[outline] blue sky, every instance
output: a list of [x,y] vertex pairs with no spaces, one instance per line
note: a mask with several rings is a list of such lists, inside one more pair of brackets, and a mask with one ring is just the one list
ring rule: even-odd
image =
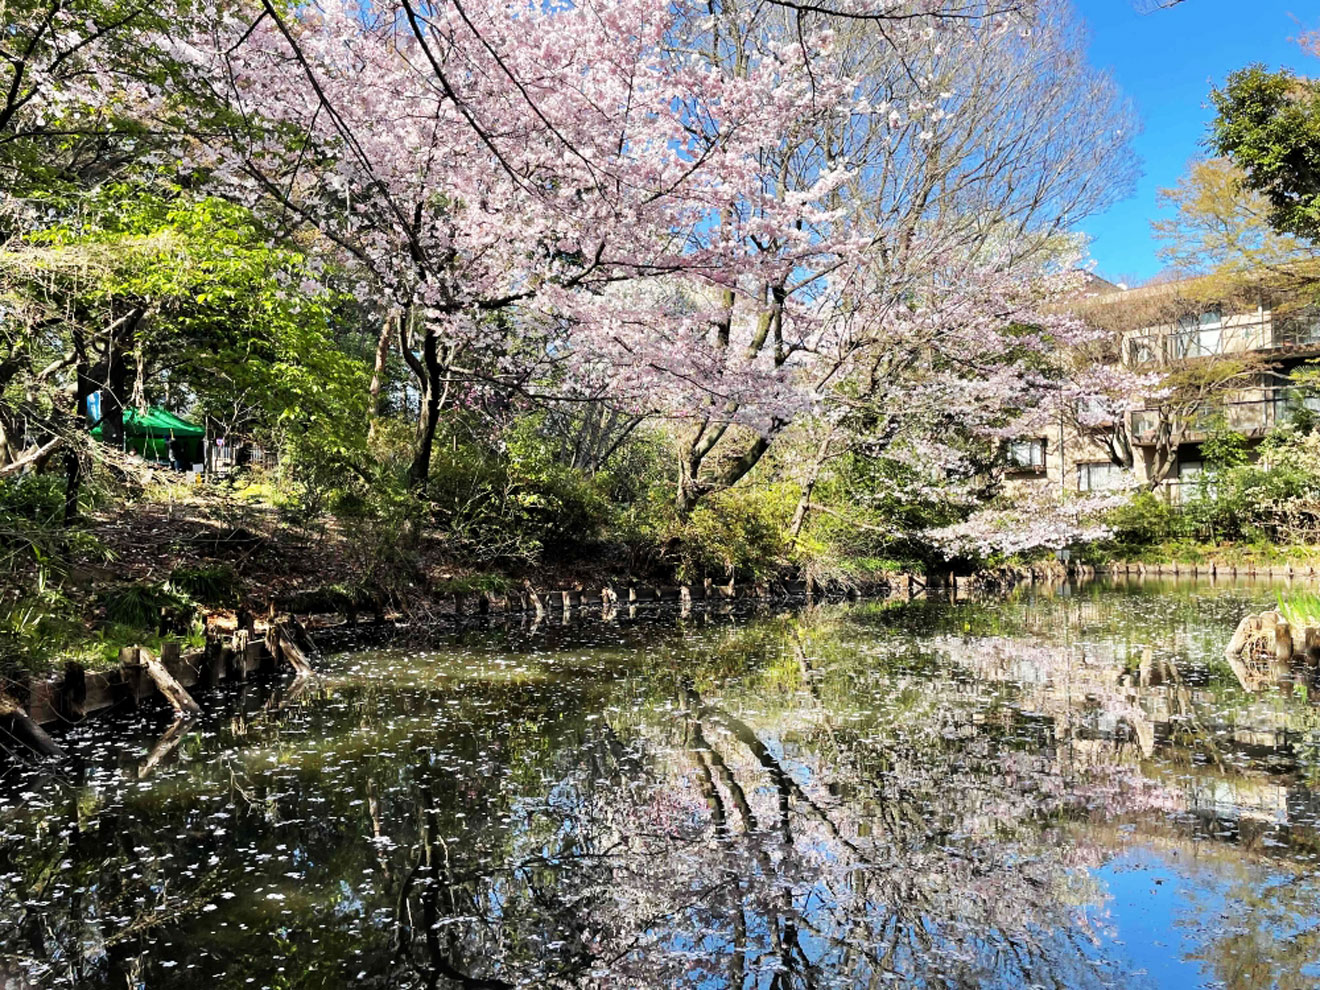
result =
[[1142,0],[1075,0],[1076,9],[1089,25],[1091,63],[1109,70],[1136,108],[1144,128],[1133,144],[1144,172],[1132,195],[1082,226],[1093,238],[1090,250],[1099,274],[1112,279],[1145,280],[1161,270],[1149,222],[1158,215],[1156,189],[1174,185],[1190,159],[1199,155],[1209,119],[1208,93],[1234,69],[1253,62],[1263,62],[1272,68],[1287,66],[1309,75],[1320,74],[1320,61],[1304,53],[1292,40],[1305,30],[1320,27],[1320,15],[1314,0],[1187,0],[1177,7],[1145,14],[1138,12]]

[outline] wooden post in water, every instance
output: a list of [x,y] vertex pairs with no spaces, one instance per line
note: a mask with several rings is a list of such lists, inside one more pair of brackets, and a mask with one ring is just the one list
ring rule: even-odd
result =
[[539,620],[544,618],[545,614],[545,608],[542,600],[529,579],[524,579],[524,589],[535,611],[536,618]]

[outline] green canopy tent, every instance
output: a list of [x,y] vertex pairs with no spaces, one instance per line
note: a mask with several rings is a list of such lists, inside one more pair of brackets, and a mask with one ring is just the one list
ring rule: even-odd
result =
[[[168,461],[167,445],[171,434],[181,442],[186,463],[202,463],[205,429],[164,410],[153,406],[144,413],[133,409],[124,410],[124,428],[126,448],[140,453],[146,460]],[[92,436],[101,439],[103,426],[98,425],[90,431]]]

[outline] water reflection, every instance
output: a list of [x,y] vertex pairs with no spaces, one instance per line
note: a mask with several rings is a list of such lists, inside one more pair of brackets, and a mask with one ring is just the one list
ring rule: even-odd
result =
[[[638,610],[529,629],[471,630],[436,643],[341,653],[319,680],[213,694],[200,721],[170,725],[163,711],[88,722],[61,740],[78,758],[61,776],[12,766],[0,786],[0,975],[13,986],[796,988],[865,987],[1313,986],[1317,983],[1316,746],[1315,708],[1300,694],[1243,692],[1221,655],[1242,611],[1272,599],[1268,589],[1172,586],[1074,588],[982,603],[876,603],[756,616]],[[1177,907],[1151,920],[1162,897]]]

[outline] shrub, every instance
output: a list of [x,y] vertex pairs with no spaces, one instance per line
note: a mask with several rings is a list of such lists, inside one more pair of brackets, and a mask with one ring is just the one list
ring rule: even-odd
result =
[[171,572],[169,587],[200,603],[210,605],[225,605],[234,603],[238,598],[238,576],[231,565],[222,563],[214,565],[184,566],[177,567]]
[[539,431],[539,417],[527,417],[516,422],[494,442],[481,442],[459,422],[450,425],[450,434],[436,445],[441,449],[433,464],[427,494],[435,521],[439,523],[453,551],[463,558],[485,561],[502,559],[535,562],[547,551],[571,553],[599,538],[608,530],[614,514],[607,488],[615,482],[609,475],[592,476],[556,462],[553,447]]
[[737,487],[710,495],[685,519],[677,518],[669,507],[662,559],[672,565],[679,580],[689,581],[711,576],[726,580],[738,577],[763,578],[789,562],[785,531],[798,496],[796,485],[777,485]]
[[1138,552],[1144,548],[1185,535],[1186,524],[1182,513],[1163,498],[1150,491],[1139,491],[1129,501],[1111,511],[1107,521],[1113,531],[1112,542],[1120,552]]
[[62,520],[64,505],[64,483],[61,477],[33,473],[16,477],[0,479],[0,519],[19,519],[44,525],[58,524]]
[[115,587],[101,596],[107,622],[142,630],[152,630],[160,625],[162,617],[175,621],[193,612],[193,602],[186,596],[164,584],[149,582],[141,582]]

